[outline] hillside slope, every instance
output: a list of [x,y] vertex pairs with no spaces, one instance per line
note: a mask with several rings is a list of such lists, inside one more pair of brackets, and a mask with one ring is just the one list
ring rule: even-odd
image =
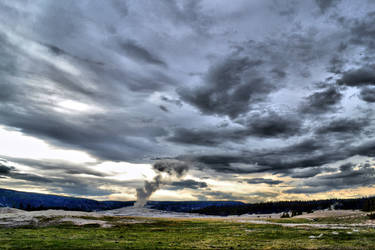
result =
[[[39,193],[23,192],[6,189],[0,189],[0,207],[9,207],[32,211],[33,210],[58,209],[77,211],[100,211],[120,208],[134,205],[134,201],[98,201],[90,199],[54,195],[40,194]],[[241,206],[245,204],[241,202],[229,201],[148,201],[146,207],[148,208],[168,211],[181,212],[191,212],[213,206],[216,207]]]
[[135,203],[131,201],[122,202],[120,201],[98,201],[90,199],[69,197],[65,196],[52,195],[17,191],[6,189],[0,189],[0,207],[9,207],[27,210],[59,209],[81,211],[98,211],[103,210],[114,209],[127,206],[131,206]]

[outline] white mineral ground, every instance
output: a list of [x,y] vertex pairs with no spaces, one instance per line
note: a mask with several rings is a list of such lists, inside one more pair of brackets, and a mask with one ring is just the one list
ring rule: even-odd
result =
[[[363,219],[363,223],[350,223],[331,224],[309,223],[279,223],[265,220],[272,218],[280,218],[280,214],[246,214],[239,216],[212,216],[190,213],[181,213],[164,211],[145,208],[127,207],[117,209],[98,212],[85,212],[73,211],[55,210],[33,211],[29,212],[17,209],[9,208],[0,208],[0,226],[8,227],[12,227],[28,225],[41,226],[63,223],[71,223],[78,225],[96,224],[102,227],[111,227],[113,223],[121,223],[125,224],[134,223],[142,223],[149,222],[146,218],[200,218],[224,220],[230,222],[234,222],[260,224],[280,225],[288,227],[309,227],[335,229],[346,229],[371,227],[375,229],[375,221]],[[320,210],[313,213],[300,215],[292,218],[304,218],[313,220],[314,218],[335,217],[349,218],[362,217],[366,217],[367,213],[356,210],[334,210],[330,211],[326,210]],[[110,216],[118,218],[114,220],[105,220]]]

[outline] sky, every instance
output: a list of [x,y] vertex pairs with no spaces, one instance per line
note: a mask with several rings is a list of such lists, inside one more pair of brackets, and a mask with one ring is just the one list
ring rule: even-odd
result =
[[304,1],[284,0],[190,0],[80,0],[51,1],[47,0],[5,0],[0,2],[0,188],[84,197],[102,200],[135,200],[137,189],[161,173],[153,164],[170,163],[169,167],[185,165],[187,170],[180,176],[166,175],[162,185],[150,198],[154,200],[238,200],[248,202],[358,197],[375,195],[375,1],[309,0]]

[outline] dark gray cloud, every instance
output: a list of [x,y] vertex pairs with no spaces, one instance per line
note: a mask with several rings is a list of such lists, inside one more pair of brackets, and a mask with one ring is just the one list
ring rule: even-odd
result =
[[43,177],[38,175],[26,173],[19,172],[15,167],[10,166],[6,166],[2,164],[0,166],[0,175],[12,178],[14,179],[27,181],[39,183],[39,184],[48,183],[52,182],[51,179]]
[[306,101],[302,104],[301,108],[301,112],[306,113],[318,114],[330,112],[334,111],[336,109],[342,98],[342,95],[338,89],[334,87],[331,87],[323,91],[319,91],[312,94],[307,97],[306,96]]
[[319,174],[323,171],[321,169],[317,168],[307,168],[306,170],[300,171],[295,172],[289,175],[293,178],[307,178],[315,176],[318,174]]
[[[0,164],[0,176],[10,179],[16,184],[21,186],[25,184],[32,185],[42,186],[56,193],[61,193],[73,195],[94,196],[100,196],[112,194],[114,190],[108,189],[103,189],[101,185],[114,185],[122,187],[134,187],[139,186],[142,182],[133,181],[135,182],[117,181],[103,178],[97,174],[93,177],[90,178],[77,176],[80,174],[91,174],[89,173],[85,173],[79,170],[80,169],[70,171],[69,169],[63,169],[63,166],[60,166],[63,172],[55,171],[51,172],[48,165],[47,168],[39,166],[40,168],[36,171],[40,174],[29,173],[25,173],[14,167]],[[31,167],[35,167],[36,162],[27,165]],[[26,160],[22,161],[18,162],[26,165]],[[1,181],[5,183],[5,180]]]
[[[154,127],[154,125],[135,120],[132,126],[129,122],[123,124],[120,113],[119,116],[112,113],[110,116],[105,115],[101,116],[96,115],[83,117],[79,120],[72,117],[51,113],[49,109],[37,111],[38,107],[25,107],[28,113],[9,106],[7,110],[0,110],[0,123],[19,128],[25,133],[39,137],[61,145],[67,145],[85,150],[104,159],[118,160],[126,160],[131,161],[129,157],[138,151],[142,147],[149,147],[147,146],[135,145],[137,138],[144,138],[151,136],[150,138],[161,136],[167,134],[163,128]],[[114,126],[107,126],[108,122],[113,123]],[[155,129],[149,129],[151,125]],[[126,134],[130,135],[127,138]]]
[[302,132],[302,121],[295,117],[285,114],[279,114],[272,112],[265,112],[261,114],[254,114],[244,119],[237,120],[237,123],[242,125],[242,128],[230,129],[200,129],[202,130],[195,129],[179,128],[175,130],[173,135],[167,138],[169,141],[182,144],[187,144],[207,146],[216,146],[220,144],[229,142],[242,143],[249,137],[268,138],[285,138],[297,135]]
[[373,27],[375,21],[374,10],[372,9],[360,18],[354,19],[342,17],[339,20],[342,25],[347,25],[350,29],[350,38],[349,43],[355,45],[364,45],[365,52],[375,49],[374,45],[372,41],[372,38],[375,33]]
[[205,85],[192,89],[180,89],[179,94],[183,100],[197,107],[202,113],[209,114],[227,115],[232,118],[235,118],[241,114],[246,114],[250,107],[250,105],[264,100],[270,92],[277,88],[265,80],[263,76],[257,75],[257,67],[264,63],[260,60],[252,60],[247,57],[238,57],[233,58],[229,58],[212,66],[203,80]]
[[375,75],[374,71],[375,69],[375,65],[365,65],[365,66],[358,69],[355,69],[344,72],[341,79],[338,80],[338,83],[342,85],[350,86],[354,87],[368,85],[375,85]]
[[17,88],[10,83],[0,83],[0,87],[2,91],[1,90],[0,97],[0,101],[4,103],[13,101],[15,98],[18,92]]
[[[20,158],[8,157],[3,157],[14,163],[22,164],[23,165],[34,168],[39,171],[50,171],[55,173],[58,172],[74,175],[84,174],[98,177],[102,177],[107,176],[107,174],[93,170],[86,164],[76,164],[59,160],[36,160]],[[93,164],[95,163],[90,163]]]
[[359,164],[358,169],[354,169],[355,165],[351,163],[347,163],[339,167],[339,172],[330,174],[322,175],[303,181],[301,188],[293,188],[286,191],[288,193],[316,193],[342,189],[353,188],[361,186],[365,186],[369,187],[375,184],[374,178],[375,176],[375,169],[371,167],[369,163]]
[[262,178],[253,178],[251,179],[246,179],[245,181],[250,184],[261,184],[265,183],[263,184],[276,185],[282,183],[283,183],[283,181],[270,179]]
[[334,168],[320,167],[310,167],[312,168],[299,169],[295,169],[284,174],[293,178],[301,178],[301,179],[313,177],[319,174],[324,173],[330,172],[334,172],[335,170]]
[[204,192],[204,196],[201,196],[200,199],[204,199],[203,200],[208,198],[210,200],[231,200],[229,201],[243,200],[243,196],[242,196],[227,192],[215,191],[206,191],[208,192]]
[[258,137],[288,137],[300,134],[302,127],[302,120],[297,117],[294,117],[287,114],[279,114],[275,112],[266,112],[262,114],[259,114],[248,117],[245,123],[247,128],[247,135],[257,136]]
[[224,200],[239,201],[249,199],[253,202],[258,202],[265,199],[266,198],[273,198],[278,196],[280,194],[273,192],[255,192],[249,193],[245,195],[235,194],[230,192],[212,191],[205,191],[204,190],[203,195],[197,195],[198,198],[202,200],[208,200],[206,199],[213,200]]
[[[334,74],[338,74],[342,73],[342,70],[347,60],[343,58],[340,54],[334,54],[330,60],[329,63],[329,67],[328,65],[327,71]],[[344,43],[340,44],[338,50],[341,51],[345,49],[346,47]]]
[[134,41],[130,40],[126,40],[119,43],[120,46],[128,56],[135,60],[146,63],[155,64],[157,65],[166,67],[167,66],[165,62],[164,62],[155,55],[151,54],[147,49],[139,45]]
[[0,164],[0,175],[6,175],[8,174],[13,170],[15,169],[13,167],[9,167],[2,164]]
[[169,140],[169,141],[181,144],[188,144],[208,146],[215,146],[217,145],[225,142],[224,139],[230,140],[230,136],[229,135],[225,133],[221,133],[217,131],[207,130],[197,131],[192,129],[180,128],[175,130],[173,135],[167,139]]
[[352,136],[358,133],[364,132],[364,128],[369,124],[369,120],[363,119],[357,118],[359,119],[354,119],[342,118],[344,119],[339,119],[331,121],[328,124],[324,124],[316,130],[316,133],[320,134],[335,133],[343,133],[348,134]]
[[[282,148],[277,148],[259,151],[248,151],[241,154],[218,154],[194,156],[181,156],[180,159],[188,159],[196,162],[196,166],[201,169],[207,168],[224,173],[253,173],[270,172],[276,174],[288,173],[293,169],[301,169],[321,166],[352,157],[357,155],[371,157],[375,157],[375,140],[367,141],[359,145],[355,145],[347,144],[347,141],[340,141],[328,142],[319,137],[312,139],[308,139],[296,144]],[[326,171],[322,167],[321,172]]]
[[159,108],[165,112],[169,112],[168,108],[163,105],[159,105]]
[[336,6],[341,0],[315,0],[315,1],[319,8],[322,13],[324,13],[330,8],[332,8]]
[[113,5],[114,9],[118,11],[120,15],[120,16],[124,17],[124,16],[128,15],[128,8],[127,3],[126,1],[116,0],[112,0],[110,3]]
[[54,181],[50,178],[48,178],[33,174],[23,173],[14,172],[8,175],[8,176],[13,179],[21,180],[30,182],[40,184],[38,185],[43,185],[47,183],[51,183]]
[[54,45],[46,44],[41,43],[41,45],[42,45],[48,48],[51,52],[57,56],[68,56],[72,58],[82,62],[85,63],[103,66],[104,64],[104,63],[97,61],[93,61],[89,59],[83,58],[81,58],[77,56],[73,55],[66,51]]
[[368,88],[364,87],[366,88],[362,88],[360,92],[360,98],[364,101],[370,103],[374,103],[375,101],[375,88]]
[[186,188],[191,189],[200,189],[205,188],[208,186],[206,182],[197,181],[189,179],[187,180],[185,180],[173,182],[168,185],[172,186],[167,189],[171,190],[175,190],[186,189]]
[[292,194],[313,194],[321,192],[323,192],[327,191],[327,188],[325,187],[300,187],[296,188],[293,188],[286,191],[285,192],[285,193]]
[[165,96],[161,96],[161,100],[168,103],[171,103],[177,106],[182,107],[182,105],[183,105],[181,101],[177,99],[169,98]]

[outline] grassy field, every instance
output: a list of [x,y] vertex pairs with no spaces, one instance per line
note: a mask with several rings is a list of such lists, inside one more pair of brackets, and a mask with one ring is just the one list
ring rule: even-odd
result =
[[[15,228],[0,228],[0,249],[123,249],[294,249],[298,248],[315,249],[374,249],[375,235],[375,230],[366,228],[353,231],[349,229],[343,230],[299,228],[291,228],[274,225],[257,225],[246,223],[236,223],[222,220],[186,219],[149,219],[141,223],[125,224],[119,224],[109,228],[102,228],[97,225],[75,226],[67,223],[63,224],[35,228],[31,227]],[[316,236],[323,234],[320,238],[310,239],[309,236]]]

